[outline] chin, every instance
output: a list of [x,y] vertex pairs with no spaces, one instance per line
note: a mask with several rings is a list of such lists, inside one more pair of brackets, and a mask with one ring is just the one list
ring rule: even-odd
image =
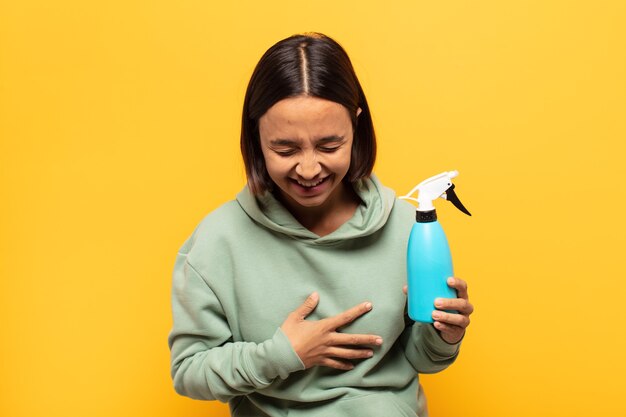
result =
[[308,199],[304,200],[300,199],[297,199],[292,196],[290,196],[292,200],[293,201],[299,205],[303,207],[312,208],[316,207],[321,206],[327,201],[326,197],[322,198]]

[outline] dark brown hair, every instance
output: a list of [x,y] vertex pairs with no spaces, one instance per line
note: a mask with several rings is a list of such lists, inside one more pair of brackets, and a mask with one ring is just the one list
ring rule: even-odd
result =
[[[248,185],[253,194],[258,195],[272,189],[273,183],[267,172],[259,138],[259,119],[276,103],[282,99],[304,95],[325,99],[341,104],[347,109],[351,117],[354,134],[351,157],[351,163],[345,179],[352,183],[371,175],[376,155],[376,140],[370,112],[365,96],[346,52],[336,41],[320,33],[306,33],[299,35],[294,35],[280,41],[267,50],[258,63],[251,77],[245,96],[242,119],[241,150],[246,170]],[[357,119],[358,107],[362,110]]]

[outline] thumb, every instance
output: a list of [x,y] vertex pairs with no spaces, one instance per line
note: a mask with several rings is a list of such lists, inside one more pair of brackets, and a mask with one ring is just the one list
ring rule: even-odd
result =
[[313,292],[304,302],[303,304],[299,306],[296,310],[297,315],[303,319],[307,317],[316,307],[319,301],[319,295],[317,292]]

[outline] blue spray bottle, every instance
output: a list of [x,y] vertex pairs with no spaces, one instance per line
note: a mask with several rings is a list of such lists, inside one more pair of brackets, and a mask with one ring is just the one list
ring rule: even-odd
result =
[[[407,254],[408,292],[408,313],[410,318],[415,321],[433,324],[432,313],[435,309],[434,300],[439,297],[444,298],[456,298],[456,291],[447,285],[447,278],[453,276],[452,261],[448,242],[442,227],[437,220],[437,216],[433,203],[437,198],[443,198],[453,203],[459,210],[471,216],[455,194],[452,179],[458,176],[458,171],[450,171],[432,177],[422,182],[411,190],[407,195],[400,198],[417,202],[416,222],[413,226],[409,237]],[[419,190],[418,199],[410,196]]]

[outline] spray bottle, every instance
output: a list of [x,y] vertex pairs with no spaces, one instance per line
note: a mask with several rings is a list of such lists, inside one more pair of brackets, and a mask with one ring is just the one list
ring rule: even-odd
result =
[[[412,189],[407,195],[399,198],[417,202],[416,222],[413,226],[409,237],[407,254],[408,292],[408,310],[409,316],[412,320],[426,323],[433,323],[432,313],[435,309],[434,300],[439,297],[444,298],[457,298],[455,290],[447,285],[447,279],[453,275],[453,269],[451,255],[447,239],[443,230],[437,219],[436,211],[432,202],[438,198],[442,198],[452,202],[454,206],[466,214],[472,216],[458,199],[451,180],[459,175],[457,170],[439,174],[422,182]],[[415,191],[419,191],[418,199],[411,197]]]

